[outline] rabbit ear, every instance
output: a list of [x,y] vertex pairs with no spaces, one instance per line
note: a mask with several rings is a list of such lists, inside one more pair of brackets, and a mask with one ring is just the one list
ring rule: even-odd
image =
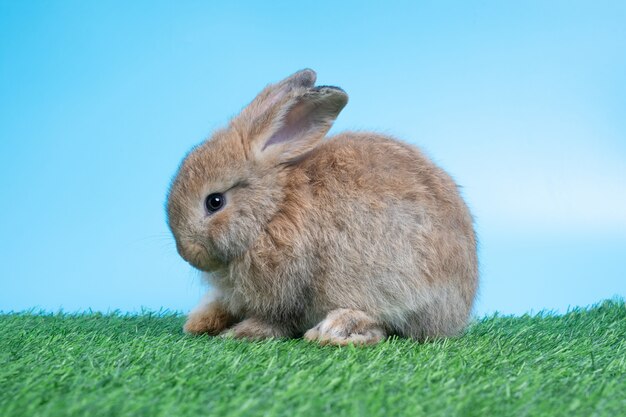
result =
[[298,91],[305,91],[314,86],[316,79],[316,73],[310,69],[304,69],[297,72],[277,83],[269,85],[259,93],[255,99],[245,108],[237,118],[237,120],[242,121],[246,124],[258,122],[259,119],[263,119],[269,111],[291,94]]
[[252,147],[257,158],[275,160],[279,163],[288,162],[297,158],[314,148],[323,138],[340,112],[347,103],[349,96],[339,87],[321,86],[309,89],[283,102],[273,113],[273,117],[264,133],[255,140]]
[[316,79],[316,73],[312,70],[307,68],[299,71],[286,78],[277,84],[277,90],[289,90],[295,88],[311,88],[314,86]]

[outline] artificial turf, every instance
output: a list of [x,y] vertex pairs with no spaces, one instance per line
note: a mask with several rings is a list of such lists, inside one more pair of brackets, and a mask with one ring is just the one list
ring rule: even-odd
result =
[[392,339],[373,347],[321,347],[298,340],[251,342],[182,335],[183,316],[161,313],[134,315],[1,313],[0,319],[0,416],[239,416],[393,416],[397,415],[418,416],[626,416],[626,306],[622,300],[611,300],[587,309],[575,309],[561,316],[548,314],[516,317],[492,316],[475,321],[461,338],[421,344],[399,339]]

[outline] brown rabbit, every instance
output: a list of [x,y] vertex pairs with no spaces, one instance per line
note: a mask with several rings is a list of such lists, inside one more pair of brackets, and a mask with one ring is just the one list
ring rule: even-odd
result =
[[315,85],[316,73],[307,69],[265,89],[236,118],[185,157],[170,188],[167,205],[168,221],[181,256],[205,275],[215,291],[212,301],[204,302],[190,314],[183,330],[191,334],[223,334],[238,338],[258,339],[303,336],[308,340],[340,345],[375,343],[392,334],[421,340],[456,335],[465,327],[472,308],[478,281],[476,245],[471,216],[452,179],[414,147],[379,134],[348,132],[324,139],[333,122],[349,99],[341,88]]

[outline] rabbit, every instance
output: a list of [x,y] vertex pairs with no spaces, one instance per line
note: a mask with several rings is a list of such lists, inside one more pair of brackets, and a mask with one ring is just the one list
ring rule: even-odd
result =
[[345,132],[325,139],[326,134],[349,98],[344,90],[333,86],[315,86],[316,72],[306,68],[266,88],[223,129],[216,131],[210,139],[193,148],[183,160],[169,188],[166,207],[168,224],[173,234],[179,254],[208,280],[214,292],[189,314],[183,329],[186,333],[217,335],[254,340],[273,338],[303,338],[323,345],[374,344],[392,335],[423,341],[459,335],[468,322],[478,285],[477,249],[472,217],[452,178],[413,146],[384,135],[364,132]]

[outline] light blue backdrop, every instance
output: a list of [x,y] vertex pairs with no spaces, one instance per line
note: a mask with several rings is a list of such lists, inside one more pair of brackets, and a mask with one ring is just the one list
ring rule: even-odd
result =
[[350,102],[332,130],[369,129],[393,134],[419,145],[458,180],[476,217],[483,283],[475,312],[480,315],[495,311],[518,313],[548,309],[564,311],[570,306],[587,305],[615,295],[626,296],[626,2],[379,2],[378,6],[360,2],[112,2],[90,1],[24,2],[0,1],[0,310],[45,309],[86,310],[190,309],[202,293],[198,275],[179,258],[165,224],[163,205],[169,181],[184,153],[237,113],[263,86],[306,66],[317,70],[319,83],[340,85],[350,94]]

